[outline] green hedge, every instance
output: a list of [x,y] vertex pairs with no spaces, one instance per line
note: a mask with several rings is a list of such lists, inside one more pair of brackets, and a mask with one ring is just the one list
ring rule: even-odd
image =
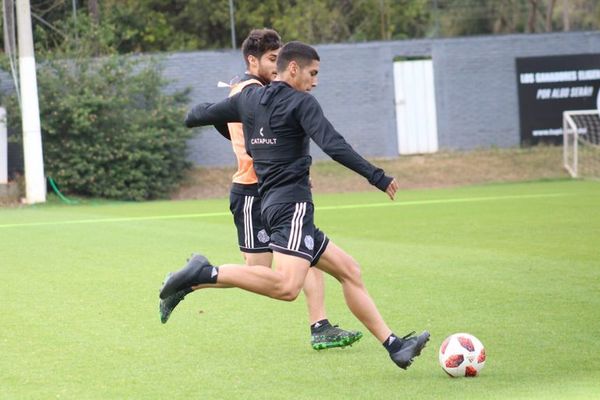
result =
[[[38,64],[38,88],[45,168],[46,175],[52,177],[60,186],[62,193],[125,200],[138,200],[164,198],[180,183],[190,165],[186,160],[186,141],[192,132],[183,126],[183,120],[188,100],[187,91],[167,94],[167,82],[163,79],[160,64],[152,58],[107,57],[68,61],[52,60]],[[15,95],[6,100],[10,126],[20,130],[20,118]]]

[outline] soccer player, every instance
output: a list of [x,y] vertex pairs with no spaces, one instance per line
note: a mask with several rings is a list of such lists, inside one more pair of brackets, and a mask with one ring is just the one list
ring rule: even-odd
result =
[[[272,266],[272,251],[269,247],[269,237],[261,219],[261,199],[258,192],[258,182],[251,158],[246,151],[241,123],[230,123],[219,127],[220,134],[231,140],[234,153],[237,159],[237,170],[234,175],[230,195],[230,206],[237,232],[239,248],[247,265]],[[237,94],[246,88],[264,86],[273,80],[277,74],[276,61],[279,51],[283,44],[278,33],[271,29],[254,29],[242,43],[242,52],[247,68],[244,78],[231,89],[230,96]],[[316,350],[351,345],[362,337],[362,333],[357,331],[347,331],[331,325],[326,315],[324,300],[324,292],[325,288],[323,272],[312,267],[306,277],[303,288],[307,302],[311,334],[311,346]],[[166,323],[171,313],[180,301],[188,294],[188,289],[160,301],[161,322]],[[316,253],[312,264],[318,263],[321,253]]]
[[301,290],[320,243],[325,247],[317,267],[341,282],[346,303],[349,309],[384,346],[393,362],[400,368],[407,369],[421,352],[430,337],[426,330],[416,337],[412,333],[400,338],[395,335],[384,321],[363,283],[359,267],[354,259],[331,241],[323,240],[324,233],[314,226],[312,197],[309,179],[309,169],[312,161],[309,151],[310,138],[327,154],[340,163],[367,178],[370,183],[385,192],[393,200],[398,188],[397,182],[356,153],[325,117],[317,100],[308,93],[316,86],[320,59],[315,49],[301,42],[290,42],[281,49],[277,59],[277,78],[268,86],[249,88],[216,104],[205,103],[195,106],[188,116],[188,124],[196,126],[221,124],[227,122],[243,122],[246,149],[253,158],[262,204],[262,218],[270,238],[269,246],[273,252],[274,269],[232,264],[213,266],[203,255],[196,255],[180,270],[170,275],[163,285],[159,296],[163,299],[187,288],[235,287],[283,301],[293,301]]

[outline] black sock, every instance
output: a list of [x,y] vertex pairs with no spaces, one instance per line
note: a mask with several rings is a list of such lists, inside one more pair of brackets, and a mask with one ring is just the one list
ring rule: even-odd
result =
[[324,329],[325,327],[330,326],[330,323],[327,318],[322,320],[318,321],[310,326],[311,331],[311,335],[312,334],[316,333]]
[[391,354],[399,350],[400,350],[402,341],[393,333],[383,342],[383,345],[390,354]]
[[218,267],[217,267],[210,265],[206,265],[202,267],[198,273],[198,281],[201,283],[213,284],[217,282],[218,272]]

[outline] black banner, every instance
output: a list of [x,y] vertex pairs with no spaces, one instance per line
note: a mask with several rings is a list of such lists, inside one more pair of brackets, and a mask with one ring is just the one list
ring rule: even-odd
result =
[[521,145],[526,146],[534,145],[540,142],[562,144],[562,111],[572,110],[598,109],[600,101],[600,54],[580,54],[575,55],[517,58],[516,62],[521,134]]

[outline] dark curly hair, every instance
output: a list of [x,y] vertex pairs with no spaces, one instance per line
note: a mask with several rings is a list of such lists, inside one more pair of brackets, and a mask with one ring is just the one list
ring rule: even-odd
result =
[[264,28],[262,29],[256,29],[252,30],[242,44],[242,49],[244,60],[248,66],[248,56],[251,55],[257,58],[259,58],[268,51],[276,50],[282,47],[283,45],[280,35],[273,29]]

